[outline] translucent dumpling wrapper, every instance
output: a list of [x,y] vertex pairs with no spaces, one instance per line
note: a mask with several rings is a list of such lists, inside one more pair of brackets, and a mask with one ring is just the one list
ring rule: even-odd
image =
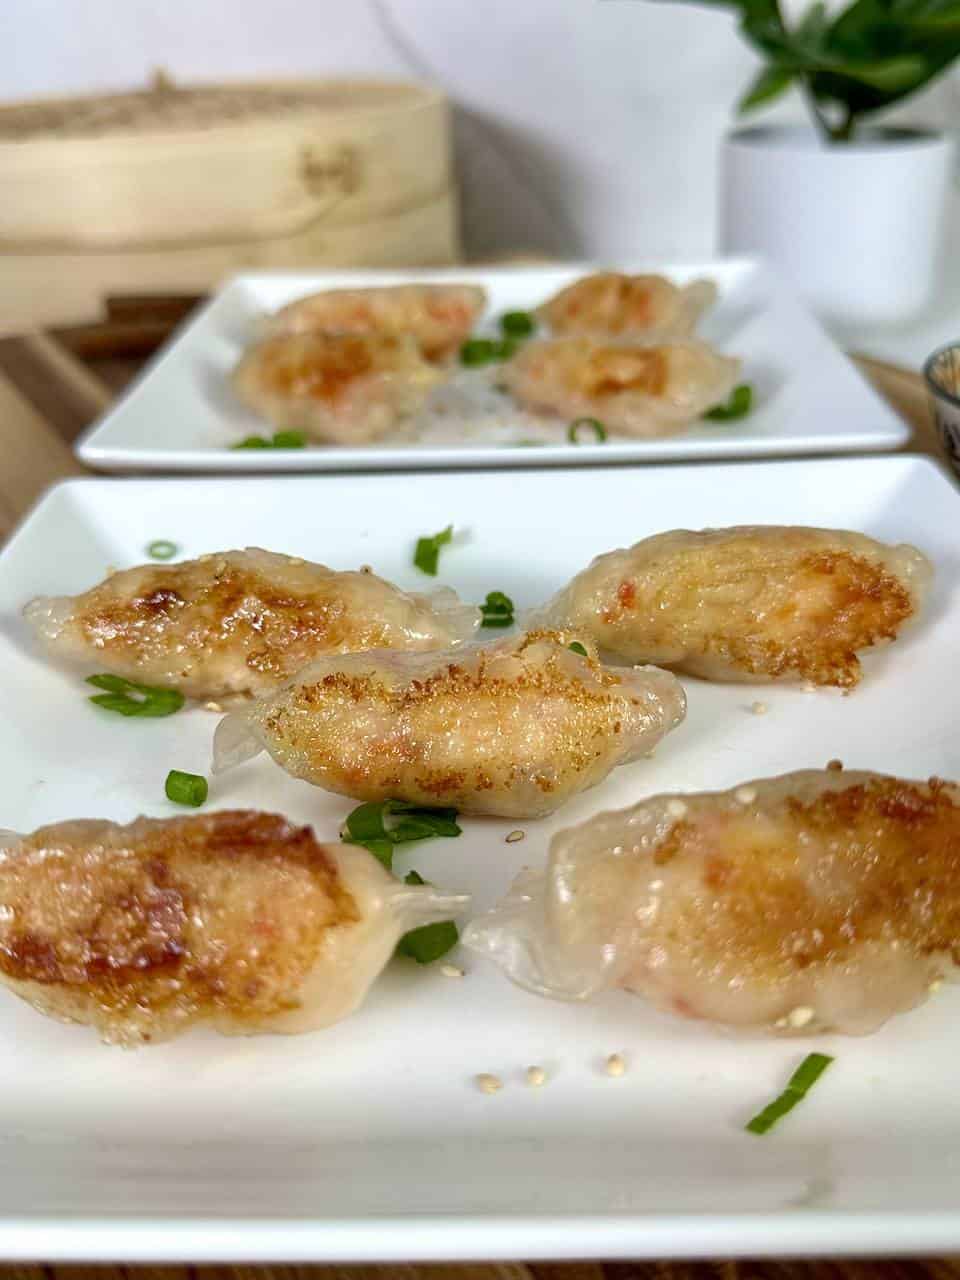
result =
[[313,442],[341,445],[361,445],[379,439],[419,409],[442,375],[425,359],[412,335],[307,333],[273,335],[252,346],[242,357],[232,376],[232,388],[246,407],[279,429],[300,431]]
[[324,290],[293,301],[268,318],[264,328],[267,335],[313,332],[392,335],[411,335],[426,360],[433,362],[445,361],[456,354],[462,342],[468,338],[486,303],[485,291],[477,286],[452,282],[440,284],[410,284]]
[[724,792],[651,797],[624,811],[603,813],[554,837],[545,870],[524,872],[501,905],[467,925],[464,945],[496,961],[514,982],[540,995],[584,1001],[608,989],[622,988],[645,997],[661,1010],[731,1026],[787,1033],[826,1031],[864,1034],[925,1000],[940,978],[954,976],[960,947],[960,788],[934,779],[925,783],[829,768],[758,780]]
[[573,795],[601,781],[613,769],[650,751],[685,716],[685,695],[676,677],[652,667],[615,672],[567,647],[574,637],[553,633],[532,633],[494,643],[427,655],[374,652],[324,658],[311,664],[280,690],[232,713],[219,724],[214,743],[214,771],[230,768],[266,749],[287,772],[324,789],[365,801],[396,799],[423,805],[452,806],[465,813],[531,818],[552,812]]
[[572,420],[590,416],[599,420],[607,430],[638,438],[654,438],[681,430],[712,407],[726,400],[738,379],[740,360],[720,354],[696,338],[656,338],[628,340],[598,336],[575,336],[527,342],[504,367],[501,376],[510,393],[527,409]]
[[908,544],[888,545],[856,532],[772,525],[666,532],[598,557],[545,606],[532,612],[528,625],[570,627],[586,633],[603,651],[629,662],[650,662],[707,679],[730,681],[807,680],[819,685],[854,686],[862,674],[857,653],[893,640],[921,611],[934,571],[923,553]]
[[42,1013],[67,1021],[92,1024],[106,1041],[129,1046],[170,1038],[202,1022],[226,1034],[312,1031],[349,1015],[360,1003],[406,931],[459,914],[469,899],[396,881],[365,848],[318,842],[310,828],[297,826],[277,815],[250,811],[223,811],[165,820],[141,818],[126,826],[99,820],[68,821],[40,828],[29,836],[0,831],[0,981]]
[[473,635],[480,623],[480,610],[463,604],[451,589],[442,589],[428,596],[407,593],[369,571],[336,571],[316,563],[255,548],[227,551],[169,565],[149,564],[111,574],[103,583],[77,596],[37,598],[26,606],[23,616],[52,656],[143,683],[175,688],[198,699],[257,693],[274,688],[320,653],[385,648],[420,650],[450,647]]
[[584,277],[561,290],[537,310],[539,315],[557,335],[605,334],[628,338],[639,337],[655,332],[662,336],[686,336],[692,333],[701,315],[716,300],[717,288],[711,281],[699,279],[680,287],[661,275],[647,274],[630,275],[613,272],[601,272]]

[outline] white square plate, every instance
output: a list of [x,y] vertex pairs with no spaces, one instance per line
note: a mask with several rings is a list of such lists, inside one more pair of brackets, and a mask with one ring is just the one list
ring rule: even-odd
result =
[[[869,1038],[774,1039],[733,1035],[661,1014],[622,992],[581,1007],[543,1001],[516,988],[479,958],[462,955],[463,980],[396,960],[352,1019],[312,1036],[227,1039],[203,1031],[134,1053],[101,1046],[90,1029],[57,1025],[0,989],[0,1253],[9,1258],[293,1260],[709,1255],[956,1249],[960,1244],[960,1113],[955,1105],[959,990],[950,988]],[[473,601],[498,588],[526,607],[540,601],[597,553],[669,527],[788,522],[845,527],[921,546],[936,562],[936,587],[925,620],[899,643],[866,659],[864,684],[851,696],[786,687],[719,686],[688,680],[689,717],[650,760],[628,766],[545,822],[465,821],[461,839],[429,842],[397,859],[448,889],[472,891],[478,912],[498,899],[522,864],[540,864],[554,831],[660,790],[713,788],[839,758],[852,766],[919,776],[960,774],[960,686],[955,677],[960,619],[957,492],[930,461],[908,457],[712,467],[426,475],[408,502],[397,479],[379,476],[232,480],[67,481],[47,496],[0,557],[0,668],[4,673],[0,744],[4,826],[25,831],[66,817],[174,814],[162,790],[168,768],[207,772],[215,716],[196,707],[164,720],[121,720],[91,707],[82,680],[49,667],[31,649],[18,618],[22,603],[36,593],[78,592],[101,578],[107,567],[138,563],[151,539],[173,538],[186,556],[253,543],[351,568],[363,562],[409,588],[425,584],[410,562],[414,538],[453,521],[462,536],[443,552],[440,579]],[[351,803],[292,780],[263,757],[211,782],[210,808],[251,805],[285,812],[334,840]],[[836,1062],[801,1107],[764,1139],[743,1132],[744,1121],[783,1086],[796,1063],[813,1047],[836,1055]],[[500,1073],[504,1091],[485,1097],[472,1083],[479,1070]],[[607,1078],[601,1062],[615,1050],[628,1060],[624,1078]],[[551,1078],[539,1091],[524,1086],[523,1070],[542,1063]],[[519,824],[527,839],[504,843]],[[750,714],[758,696],[769,713]]]
[[756,408],[747,418],[726,424],[701,423],[684,434],[646,442],[613,436],[603,443],[572,445],[566,441],[566,423],[525,414],[492,387],[493,371],[456,369],[452,380],[433,393],[431,404],[443,407],[413,430],[361,447],[330,446],[269,452],[231,449],[243,437],[273,430],[238,403],[227,379],[263,315],[296,298],[322,288],[446,279],[479,283],[487,288],[490,300],[483,329],[494,331],[497,317],[507,309],[529,309],[592,268],[586,264],[524,269],[459,269],[433,272],[241,275],[233,280],[149,367],[141,379],[78,444],[77,455],[91,467],[113,471],[302,472],[484,466],[505,467],[743,457],[892,449],[906,442],[908,430],[771,271],[757,261],[738,259],[652,266],[680,282],[704,275],[718,283],[720,298],[701,326],[703,337],[744,360],[742,378],[754,386]]

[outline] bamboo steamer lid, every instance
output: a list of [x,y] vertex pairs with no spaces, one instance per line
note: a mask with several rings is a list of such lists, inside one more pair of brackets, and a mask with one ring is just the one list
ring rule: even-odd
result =
[[105,96],[34,101],[0,107],[0,251],[135,248],[303,236],[319,220],[329,227],[352,227],[434,202],[447,194],[452,186],[448,108],[444,97],[430,87],[410,83],[367,81],[300,81],[175,87],[162,74],[150,90]]

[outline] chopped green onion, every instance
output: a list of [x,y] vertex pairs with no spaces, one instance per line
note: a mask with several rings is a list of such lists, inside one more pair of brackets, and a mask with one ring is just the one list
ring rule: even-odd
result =
[[518,310],[505,313],[500,319],[500,326],[502,331],[506,336],[514,338],[526,338],[533,334],[536,326],[535,321],[529,312]]
[[507,337],[493,344],[493,359],[501,361],[509,359],[516,351],[519,343],[513,338]]
[[744,417],[751,411],[753,400],[753,390],[751,384],[741,384],[735,387],[726,403],[715,406],[703,414],[703,418],[710,421],[721,422],[733,421]]
[[589,656],[585,647],[579,641],[575,641],[568,645],[568,649],[580,655],[585,657]]
[[457,811],[452,808],[426,808],[400,801],[388,800],[383,802],[368,802],[359,806],[348,815],[345,824],[347,842],[366,847],[387,869],[391,871],[395,845],[435,837],[455,837],[461,835],[461,829],[456,821]]
[[231,447],[235,450],[248,449],[297,449],[306,447],[306,437],[302,432],[289,430],[275,433],[270,439],[261,436],[253,435],[245,438]]
[[489,339],[473,338],[462,343],[460,350],[460,359],[462,364],[469,367],[481,366],[491,362],[495,359],[495,342]]
[[168,799],[175,803],[187,806],[197,807],[203,804],[208,796],[208,784],[206,779],[202,776],[177,770],[170,770],[165,781],[165,793]]
[[108,692],[92,696],[89,700],[106,710],[130,717],[164,717],[177,711],[184,705],[184,696],[177,690],[140,685],[111,674],[88,676],[85,682]]
[[502,592],[496,591],[487,594],[485,602],[480,606],[482,617],[481,628],[497,628],[511,626],[514,621],[514,605],[511,599]]
[[541,440],[527,438],[523,438],[512,442],[514,447],[541,447],[545,446],[546,442]]
[[[433,962],[449,952],[459,942],[459,934],[454,921],[444,921],[423,926],[408,932],[402,936],[396,947],[397,953],[412,958],[422,966]],[[423,885],[427,883],[416,871],[410,871],[404,879],[404,883],[414,885]]]
[[745,1127],[747,1131],[759,1135],[766,1134],[776,1123],[802,1100],[830,1064],[834,1061],[833,1057],[819,1053],[811,1053],[805,1057],[803,1061],[791,1077],[784,1091],[761,1111],[750,1120]]
[[570,424],[567,434],[567,438],[570,443],[577,444],[581,442],[580,436],[583,431],[593,432],[596,442],[604,442],[607,438],[607,431],[603,424],[597,419],[590,417],[584,417],[576,420]]
[[176,555],[179,549],[177,545],[171,541],[167,540],[159,539],[148,544],[146,548],[146,554],[150,557],[156,560],[165,561],[170,559]]
[[453,526],[449,525],[445,529],[434,535],[420,537],[417,542],[413,559],[416,567],[426,574],[436,576],[438,570],[439,554],[441,547],[452,542]]

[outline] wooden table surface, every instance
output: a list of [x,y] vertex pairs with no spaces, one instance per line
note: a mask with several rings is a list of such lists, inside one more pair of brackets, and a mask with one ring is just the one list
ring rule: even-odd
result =
[[[8,535],[41,493],[60,478],[86,473],[72,456],[72,442],[104,409],[190,309],[187,302],[174,299],[110,299],[105,320],[85,327],[0,338],[0,539]],[[368,1280],[960,1280],[960,1256],[927,1260],[714,1261],[698,1263],[513,1263],[426,1265],[292,1267],[199,1267],[50,1266],[42,1264],[0,1267],[0,1280],[132,1280],[197,1280],[308,1280]],[[909,450],[943,458],[930,418],[920,375],[861,358],[858,364],[913,427]]]

